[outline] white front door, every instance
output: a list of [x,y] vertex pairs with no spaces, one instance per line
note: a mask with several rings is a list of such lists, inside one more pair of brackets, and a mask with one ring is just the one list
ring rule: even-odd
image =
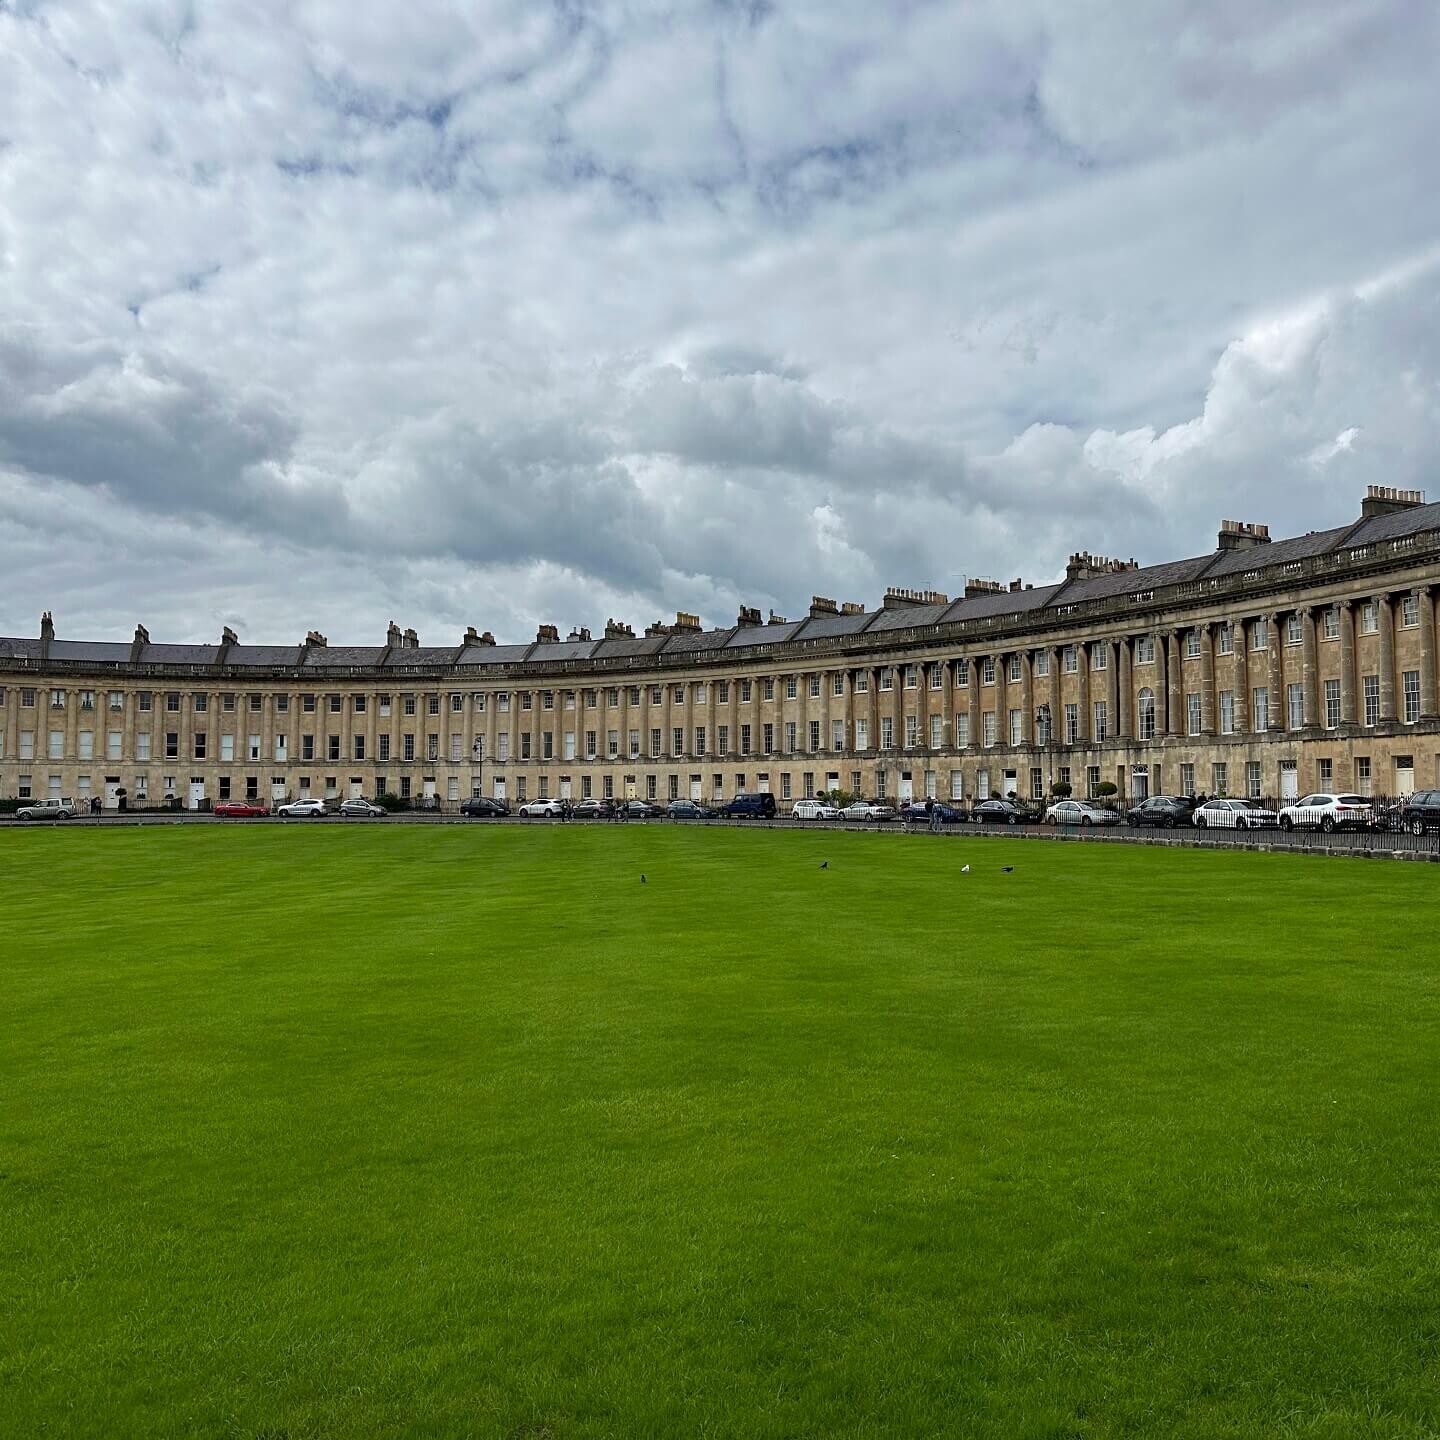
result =
[[758,793],[768,793],[770,788],[768,776],[759,778],[758,785]]
[[271,797],[272,803],[281,803],[285,801],[287,793],[287,788],[284,782],[272,781],[271,786]]
[[506,782],[504,778],[496,777],[493,782],[494,789],[493,798],[502,802],[506,800]]
[[349,783],[349,798],[354,799],[358,799],[363,798],[363,781],[356,779],[351,779]]
[[1008,799],[1012,792],[1018,793],[1018,773],[1014,770],[1008,769],[1003,772],[1002,796]]
[[193,781],[189,783],[188,800],[188,809],[193,810],[200,809],[205,797],[205,789],[203,781]]
[[572,797],[572,781],[568,778],[561,778],[559,785],[559,798],[564,801],[569,801]]
[[1149,797],[1149,771],[1147,766],[1134,766],[1131,772],[1131,780],[1132,800],[1139,804]]
[[[1415,787],[1413,757],[1397,758],[1395,769],[1395,797],[1400,798],[1407,798],[1413,795]],[[1402,758],[1409,758],[1409,764],[1402,763]]]
[[902,775],[899,781],[899,799],[902,804],[911,802],[913,798],[913,782],[910,776]]
[[1288,804],[1294,802],[1298,797],[1298,773],[1296,761],[1281,761],[1280,768],[1280,796],[1282,803]]
[[106,810],[113,810],[118,808],[118,792],[120,788],[119,782],[106,781],[104,787],[104,799],[103,803]]
[[690,781],[690,799],[695,802],[699,802],[702,797],[702,782],[700,778],[696,777],[692,777]]

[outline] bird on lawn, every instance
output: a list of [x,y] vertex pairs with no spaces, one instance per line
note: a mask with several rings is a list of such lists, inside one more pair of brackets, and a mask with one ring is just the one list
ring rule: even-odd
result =
[[1015,867],[1011,866],[1001,867],[1001,873],[1008,874],[1013,873]]
[[640,882],[643,884],[647,883],[645,874],[643,872],[640,877]]
[[828,860],[822,862],[819,868],[823,870],[828,870]]
[[967,862],[961,869],[960,873],[965,874],[970,873],[970,866]]

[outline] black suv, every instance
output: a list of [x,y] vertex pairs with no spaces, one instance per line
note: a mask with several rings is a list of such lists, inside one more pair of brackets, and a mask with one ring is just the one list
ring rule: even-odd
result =
[[773,819],[777,816],[774,794],[767,792],[737,794],[721,811],[723,815],[733,818],[754,818]]
[[1126,816],[1127,824],[1132,827],[1153,826],[1164,828],[1173,828],[1192,824],[1196,801],[1190,797],[1160,795],[1151,797],[1129,810]]
[[1440,790],[1415,791],[1405,803],[1398,816],[1398,827],[1418,836],[1424,834],[1427,830],[1440,828]]

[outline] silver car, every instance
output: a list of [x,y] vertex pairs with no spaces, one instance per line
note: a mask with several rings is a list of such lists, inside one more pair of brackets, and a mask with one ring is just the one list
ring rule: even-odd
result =
[[1075,826],[1085,828],[1096,826],[1120,825],[1122,817],[1116,812],[1083,800],[1066,799],[1052,804],[1044,814],[1045,823],[1055,826]]
[[278,816],[287,818],[324,817],[328,812],[324,800],[319,798],[305,798],[277,807],[274,813]]
[[341,816],[361,818],[380,818],[385,816],[388,812],[382,807],[362,798],[351,798],[343,802],[338,808],[338,812]]
[[45,820],[69,820],[78,812],[74,800],[56,799],[47,799],[21,807],[15,812],[17,819],[24,821]]
[[886,821],[895,819],[896,812],[893,807],[883,804],[861,800],[846,807],[839,814],[844,821]]

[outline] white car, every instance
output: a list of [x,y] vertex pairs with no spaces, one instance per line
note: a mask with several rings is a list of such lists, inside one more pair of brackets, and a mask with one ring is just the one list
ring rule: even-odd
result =
[[328,812],[324,800],[319,798],[305,798],[277,807],[274,813],[278,816],[287,818],[324,817]]
[[1055,826],[1076,826],[1085,827],[1118,825],[1122,819],[1118,813],[1082,800],[1069,799],[1056,802],[1047,809],[1044,817],[1045,823]]
[[815,799],[804,799],[795,803],[790,816],[796,820],[833,820],[841,817],[841,812],[838,808],[826,802]]
[[517,812],[519,816],[527,818],[560,818],[563,814],[563,806],[560,800],[556,798],[533,800],[520,806]]
[[1375,809],[1368,799],[1357,794],[1314,793],[1306,796],[1281,809],[1278,819],[1281,828],[1288,831],[1299,828],[1317,828],[1326,833],[1345,828],[1369,829],[1375,822]]
[[1208,801],[1196,808],[1192,815],[1192,823],[1196,829],[1211,828],[1234,829],[1274,828],[1280,823],[1277,813],[1249,800],[1216,798]]
[[839,816],[846,821],[885,821],[895,819],[896,811],[891,806],[861,800],[853,803],[842,810]]

